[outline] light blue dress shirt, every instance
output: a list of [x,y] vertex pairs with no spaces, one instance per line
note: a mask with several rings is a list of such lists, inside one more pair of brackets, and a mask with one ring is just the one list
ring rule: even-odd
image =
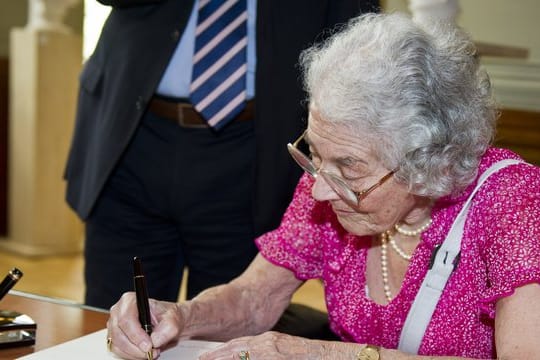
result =
[[[196,0],[189,19],[181,39],[159,84],[156,92],[160,95],[177,98],[188,98],[193,64],[192,61],[195,39],[195,31],[197,19],[199,0]],[[256,0],[247,0],[247,9],[248,13],[247,28],[248,37],[247,50],[247,72],[246,76],[247,86],[247,98],[252,99],[255,95],[256,38],[255,36],[256,26]]]

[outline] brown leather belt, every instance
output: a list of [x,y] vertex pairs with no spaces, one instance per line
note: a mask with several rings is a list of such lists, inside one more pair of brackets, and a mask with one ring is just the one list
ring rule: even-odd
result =
[[[204,118],[193,108],[192,104],[185,102],[180,102],[170,101],[156,97],[153,97],[148,106],[149,111],[160,117],[173,121],[182,127],[189,128],[208,128],[209,126]],[[246,104],[246,106],[243,111],[236,116],[231,122],[236,122],[253,120],[255,113],[255,100],[249,100]]]

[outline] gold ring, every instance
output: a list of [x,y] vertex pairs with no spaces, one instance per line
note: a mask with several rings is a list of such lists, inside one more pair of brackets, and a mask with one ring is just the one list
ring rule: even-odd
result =
[[107,339],[107,349],[110,353],[112,350],[112,339],[113,338],[109,337]]
[[249,351],[245,350],[241,350],[243,351],[240,351],[238,355],[239,355],[240,360],[250,360],[250,358]]

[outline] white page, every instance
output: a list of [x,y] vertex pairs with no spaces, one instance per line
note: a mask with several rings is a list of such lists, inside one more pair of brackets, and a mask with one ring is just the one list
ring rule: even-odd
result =
[[[71,360],[75,359],[80,360],[96,360],[119,359],[107,350],[106,343],[106,338],[107,330],[104,329],[85,336],[54,346],[20,358],[22,360]],[[219,342],[214,342],[191,340],[186,340],[179,343],[174,347],[162,352],[159,359],[164,360],[176,360],[180,359],[191,360],[196,360],[198,356],[219,345]]]

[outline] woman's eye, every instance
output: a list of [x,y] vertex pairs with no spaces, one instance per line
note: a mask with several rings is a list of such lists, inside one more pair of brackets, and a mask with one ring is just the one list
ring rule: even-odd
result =
[[364,175],[352,170],[352,169],[345,168],[341,168],[340,171],[341,175],[344,180],[351,181],[360,181],[365,177]]
[[346,174],[342,175],[342,177],[343,179],[348,181],[350,182],[357,181],[361,179],[361,177],[349,175],[344,175]]

